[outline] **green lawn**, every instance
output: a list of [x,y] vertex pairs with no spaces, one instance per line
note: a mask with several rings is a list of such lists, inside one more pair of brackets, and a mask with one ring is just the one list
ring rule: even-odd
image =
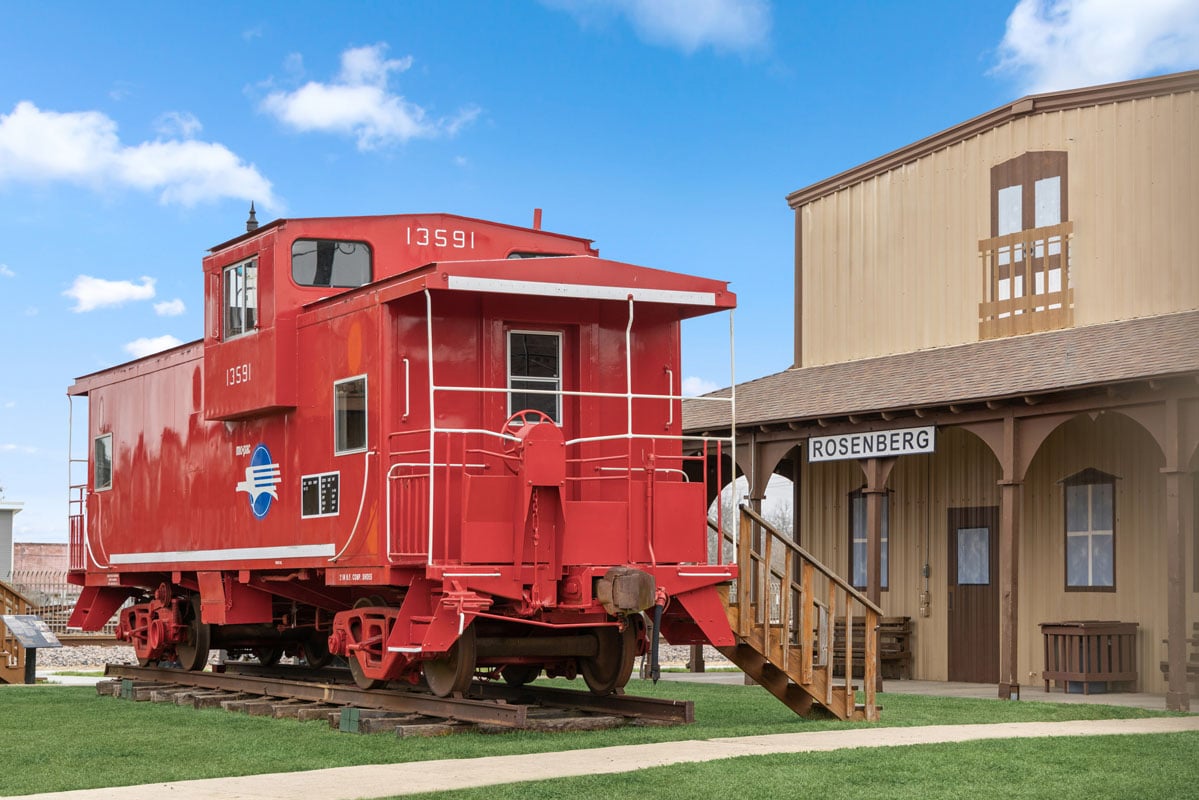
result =
[[[363,764],[536,752],[661,741],[845,728],[863,723],[802,720],[758,687],[633,681],[629,693],[696,701],[696,723],[691,726],[631,728],[574,734],[516,733],[500,735],[465,734],[435,739],[400,739],[387,735],[359,736],[338,733],[322,723],[252,717],[216,710],[196,711],[188,708],[99,697],[91,687],[0,687],[0,741],[5,742],[0,773],[0,795],[6,795]],[[1159,712],[1115,707],[882,695],[883,725],[910,725],[1160,716]]]
[[485,787],[472,790],[404,796],[403,800],[452,797],[456,800],[553,800],[580,797],[643,797],[658,800],[694,800],[698,798],[779,798],[804,797],[843,800],[1016,800],[1024,798],[1107,800],[1176,800],[1195,797],[1199,779],[1199,733],[1004,740],[748,757],[648,769],[635,772]]

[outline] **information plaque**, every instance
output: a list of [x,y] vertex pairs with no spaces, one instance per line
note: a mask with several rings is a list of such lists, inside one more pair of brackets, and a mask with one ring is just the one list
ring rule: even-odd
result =
[[45,622],[35,615],[0,615],[9,632],[16,638],[24,649],[55,648],[63,647],[61,643]]

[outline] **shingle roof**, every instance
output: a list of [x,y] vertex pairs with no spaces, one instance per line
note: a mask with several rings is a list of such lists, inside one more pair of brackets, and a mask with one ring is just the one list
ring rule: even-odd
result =
[[[1199,373],[1199,311],[1186,312],[1000,339],[836,364],[788,370],[737,385],[736,412],[738,425],[812,419],[882,411],[939,406]],[[683,405],[684,430],[694,432],[728,427],[728,404],[685,401]],[[728,396],[728,388],[711,396]]]

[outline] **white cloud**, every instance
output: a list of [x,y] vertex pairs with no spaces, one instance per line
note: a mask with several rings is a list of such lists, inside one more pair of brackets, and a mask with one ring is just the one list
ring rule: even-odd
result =
[[[65,112],[43,111],[29,101],[21,101],[9,115],[0,114],[0,185],[9,181],[47,182],[62,181],[100,189],[113,184],[158,193],[161,202],[192,206],[200,202],[231,198],[254,201],[268,207],[277,206],[269,181],[221,143],[167,139],[133,145],[121,144],[115,122],[100,111]],[[187,114],[178,114],[167,122],[177,133],[198,132],[199,121]]]
[[[431,138],[443,135],[452,136],[478,116],[481,110],[473,106],[463,108],[450,118],[432,119],[426,109],[390,91],[388,85],[392,74],[407,71],[414,61],[411,56],[400,59],[385,59],[386,44],[347,49],[341,55],[341,71],[335,79],[327,83],[310,81],[294,91],[273,91],[263,100],[261,107],[286,125],[300,132],[321,131],[355,136],[359,150],[370,150],[416,138]],[[288,71],[297,71],[302,68],[297,55],[288,59]]]
[[11,278],[16,277],[16,273],[6,264],[0,263],[0,277]]
[[4,405],[4,409],[10,409],[15,408],[17,404],[16,401],[7,401]]
[[748,52],[764,48],[768,44],[772,23],[771,7],[768,0],[542,0],[548,5],[568,11],[585,27],[597,20],[616,13],[627,18],[640,38],[649,43],[677,48],[689,54],[707,46],[719,51]]
[[0,452],[20,453],[32,455],[38,453],[38,449],[35,447],[23,445],[19,445],[10,443],[0,443]]
[[202,130],[202,125],[196,116],[188,112],[171,111],[160,115],[155,121],[155,130],[163,137],[177,137],[190,140]]
[[1039,93],[1132,79],[1151,74],[1189,69],[1199,66],[1199,4],[1192,0],[1140,0],[1133,4],[1118,0],[1020,0],[1007,20],[1006,33],[999,47],[999,61],[993,72],[1017,75],[1023,93]]
[[155,313],[160,316],[179,316],[186,312],[185,302],[177,298],[172,300],[156,303],[153,306]]
[[149,338],[145,337],[134,340],[124,345],[124,350],[135,358],[140,358],[179,346],[183,341],[169,334],[157,337]]
[[682,395],[686,397],[697,397],[721,389],[721,385],[700,377],[694,376],[684,377],[681,385]]
[[101,307],[118,306],[131,301],[140,301],[152,299],[155,295],[155,279],[143,276],[140,285],[127,281],[111,281],[80,274],[70,287],[62,294],[73,299],[77,302],[72,310],[77,313],[90,311]]
[[109,98],[119,103],[129,96],[133,93],[133,85],[125,81],[118,81],[108,93]]

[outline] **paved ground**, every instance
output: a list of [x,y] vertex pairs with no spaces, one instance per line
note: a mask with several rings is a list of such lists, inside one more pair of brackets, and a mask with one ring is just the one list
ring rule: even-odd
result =
[[875,727],[849,730],[783,734],[638,745],[549,753],[340,768],[313,771],[167,783],[25,796],[8,800],[150,800],[281,800],[285,798],[318,797],[324,800],[351,800],[593,774],[611,774],[673,764],[700,762],[739,756],[822,751],[840,749],[970,741],[983,739],[1157,733],[1199,730],[1199,716],[1142,719],[937,726],[893,728]]

